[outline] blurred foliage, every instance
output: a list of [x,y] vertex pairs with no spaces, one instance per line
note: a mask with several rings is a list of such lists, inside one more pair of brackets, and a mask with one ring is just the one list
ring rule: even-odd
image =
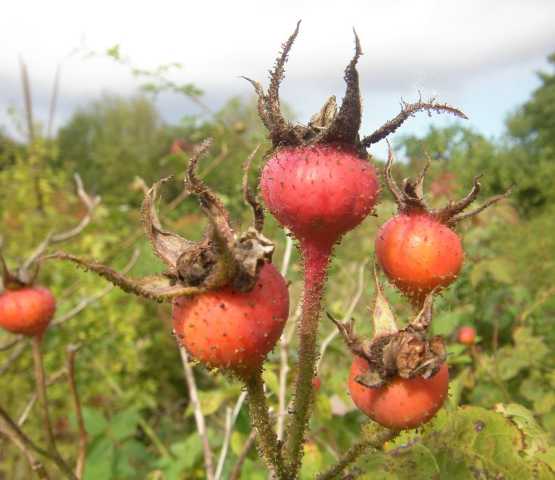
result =
[[[429,153],[433,160],[426,187],[431,205],[440,205],[468,191],[474,175],[483,172],[481,200],[515,185],[512,197],[460,226],[467,258],[459,280],[437,300],[433,329],[448,338],[451,382],[449,403],[427,427],[403,434],[382,452],[369,452],[352,469],[367,479],[504,479],[553,478],[555,467],[555,354],[555,287],[555,214],[553,182],[555,175],[555,74],[541,73],[541,85],[529,101],[508,117],[505,136],[495,141],[465,127],[430,128],[427,135],[402,137],[396,146],[406,161],[397,163],[394,173],[401,178],[417,174]],[[142,235],[139,207],[142,197],[140,177],[148,184],[168,174],[177,178],[165,188],[161,211],[165,226],[197,239],[206,224],[193,198],[178,202],[184,168],[194,145],[209,136],[215,140],[209,156],[200,165],[201,175],[219,194],[237,222],[246,226],[251,217],[241,198],[242,163],[258,143],[264,143],[252,169],[259,170],[267,143],[253,102],[233,98],[217,113],[199,116],[185,115],[177,126],[163,123],[151,94],[168,88],[163,69],[150,75],[138,70],[137,76],[155,78],[157,87],[130,98],[106,96],[78,110],[52,140],[38,136],[30,143],[22,143],[0,133],[0,228],[5,256],[12,267],[22,262],[49,232],[67,228],[78,222],[83,209],[73,192],[72,174],[79,171],[87,189],[102,196],[103,202],[86,230],[63,249],[102,260],[121,270],[137,249],[140,255],[130,274],[138,276],[162,270]],[[85,479],[204,479],[202,451],[184,381],[180,357],[172,337],[169,307],[144,301],[113,289],[75,316],[49,330],[45,338],[46,368],[51,377],[64,368],[65,346],[73,342],[84,345],[77,358],[77,382],[85,409],[85,420],[90,439]],[[316,394],[315,411],[305,449],[302,479],[310,479],[333,463],[370,428],[349,399],[346,381],[350,359],[338,337],[330,343],[320,367],[321,388]],[[373,297],[370,269],[375,231],[395,212],[393,201],[384,193],[375,218],[370,217],[337,247],[329,275],[326,310],[341,319],[356,293],[359,268],[364,268],[363,295],[353,311],[360,333],[371,334],[368,309]],[[27,341],[2,350],[15,337],[0,331],[0,387],[2,405],[17,418],[33,395],[32,361]],[[45,263],[39,279],[56,293],[59,318],[108,287],[104,282],[65,263]],[[226,410],[234,406],[241,387],[236,381],[195,367],[211,445],[217,454],[222,444]],[[57,439],[66,458],[74,458],[77,436],[67,384],[60,379],[49,388]],[[31,477],[23,456],[5,440],[0,438],[0,478],[17,480]],[[222,478],[228,477],[250,433],[246,405],[238,416]],[[277,351],[271,355],[264,374],[271,405],[277,408],[279,361]],[[301,297],[302,268],[295,250],[289,270],[293,313]],[[242,479],[267,479],[254,448],[245,459]],[[457,329],[465,324],[477,328],[478,343],[470,349],[455,342]],[[401,320],[410,318],[410,306],[394,289],[386,285],[386,293]],[[276,263],[281,264],[285,235],[269,217],[266,233],[277,242]],[[35,408],[23,428],[38,442],[43,437]],[[296,368],[295,339],[290,350],[291,383]],[[320,339],[326,338],[335,328],[323,318]],[[179,93],[198,100],[201,91],[187,88]],[[121,62],[119,49],[108,54]]]

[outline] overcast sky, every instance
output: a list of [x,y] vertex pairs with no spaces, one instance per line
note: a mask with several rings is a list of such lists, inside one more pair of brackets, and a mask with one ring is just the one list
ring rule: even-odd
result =
[[[116,43],[140,67],[151,68],[166,62],[181,62],[185,67],[174,79],[184,82],[192,81],[205,91],[204,101],[216,109],[232,96],[251,94],[250,88],[238,75],[264,80],[281,44],[293,30],[296,20],[302,19],[301,32],[291,54],[281,97],[293,106],[301,121],[308,119],[332,93],[341,98],[344,90],[343,70],[353,53],[353,26],[359,34],[364,54],[359,63],[364,110],[363,130],[369,132],[397,113],[400,99],[415,100],[419,92],[460,107],[470,118],[469,125],[488,135],[500,135],[505,115],[529,97],[538,84],[535,72],[547,68],[546,57],[555,50],[555,0],[485,0],[293,1],[177,1],[159,0],[155,2],[87,0],[24,1],[6,1],[0,19],[0,125],[7,125],[6,110],[11,106],[21,107],[18,54],[27,62],[31,77],[36,116],[46,122],[50,89],[57,64],[63,60],[58,126],[68,119],[73,110],[105,92],[131,94],[138,85],[126,69],[102,58],[83,61],[78,55],[64,60],[70,50],[84,43],[92,50],[102,51]],[[164,117],[170,122],[194,111],[194,106],[184,98],[166,98],[160,105]],[[429,124],[445,125],[454,120],[422,114],[405,125],[403,133],[422,133]],[[384,146],[377,146],[375,153],[381,154]]]

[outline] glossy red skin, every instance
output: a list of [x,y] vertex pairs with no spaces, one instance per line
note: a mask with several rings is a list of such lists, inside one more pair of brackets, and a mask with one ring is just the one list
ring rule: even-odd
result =
[[47,328],[55,312],[56,306],[56,302],[54,297],[48,289],[41,287],[29,287],[16,290],[7,290],[0,294],[0,326],[13,333],[29,336],[41,335]]
[[360,158],[352,148],[336,145],[315,145],[303,147],[287,147],[279,149],[266,164],[261,175],[261,190],[266,206],[281,224],[289,228],[298,239],[313,241],[317,243],[333,245],[343,234],[357,226],[372,210],[376,202],[379,190],[379,183],[373,166],[367,161]]
[[431,419],[441,407],[447,397],[449,376],[447,364],[443,364],[437,374],[428,379],[417,377],[409,379],[396,378],[384,387],[376,388],[370,388],[357,383],[355,378],[369,370],[368,363],[360,357],[355,357],[351,367],[349,379],[349,388],[353,401],[358,408],[369,417],[378,423],[388,428],[395,429],[409,429],[418,427]]
[[402,292],[411,297],[423,297],[436,288],[444,288],[455,280],[463,264],[464,254],[460,239],[456,233],[448,227],[426,214],[399,214],[392,218],[381,227],[377,235],[375,243],[376,256],[380,265],[388,277]]
[[476,339],[476,331],[474,327],[468,326],[464,326],[459,329],[457,337],[458,342],[465,345],[469,346],[474,344]]
[[272,264],[265,264],[260,271],[257,283],[251,291],[246,293],[238,292],[228,287],[191,297],[180,297],[175,300],[173,306],[173,324],[175,333],[191,356],[212,368],[229,369],[238,373],[246,373],[254,371],[263,361],[267,353],[274,347],[282,332],[289,314],[289,295],[285,280]]

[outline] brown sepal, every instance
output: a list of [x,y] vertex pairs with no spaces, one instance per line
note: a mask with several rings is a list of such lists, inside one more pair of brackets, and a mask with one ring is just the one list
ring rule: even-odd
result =
[[493,204],[496,203],[510,195],[512,188],[509,188],[505,193],[491,197],[483,204],[474,210],[468,212],[464,212],[476,199],[480,191],[479,175],[474,178],[472,189],[468,194],[460,200],[448,203],[445,207],[438,209],[430,209],[425,202],[423,185],[426,173],[430,164],[430,159],[428,158],[426,164],[417,179],[405,179],[403,182],[403,188],[400,188],[392,174],[392,166],[394,162],[394,155],[391,146],[388,141],[388,159],[384,171],[385,182],[389,190],[397,203],[399,212],[404,213],[416,212],[426,213],[439,222],[451,227],[457,224],[462,220],[476,215]]

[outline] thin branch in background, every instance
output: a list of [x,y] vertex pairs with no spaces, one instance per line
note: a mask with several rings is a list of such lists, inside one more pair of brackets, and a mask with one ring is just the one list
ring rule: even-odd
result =
[[247,396],[247,392],[243,391],[238,398],[233,409],[229,408],[226,411],[226,422],[224,438],[219,458],[215,476],[215,480],[219,480],[221,477],[225,463],[235,423]]
[[43,357],[41,349],[42,338],[36,335],[32,340],[33,359],[34,361],[37,396],[43,419],[43,426],[46,436],[48,451],[51,457],[54,458],[67,477],[73,480],[78,480],[75,476],[60,454],[57,448],[50,417],[46,388],[46,383],[43,362]]
[[94,210],[99,204],[102,199],[98,196],[91,196],[85,191],[82,180],[79,174],[75,173],[74,176],[76,187],[77,196],[86,208],[86,213],[77,225],[65,231],[49,234],[35,249],[28,259],[25,261],[20,270],[22,273],[27,271],[32,265],[36,263],[50,245],[67,241],[79,235],[91,222]]
[[16,346],[11,352],[8,358],[0,368],[0,376],[4,374],[15,362],[23,353],[28,345],[24,342],[18,340]]
[[230,475],[229,480],[240,480],[243,465],[250,451],[255,444],[256,436],[256,432],[253,428],[246,441],[235,465]]
[[34,132],[34,124],[33,113],[32,98],[29,77],[27,67],[21,56],[19,58],[21,79],[23,92],[25,110],[26,116],[27,128],[28,140],[29,144],[33,143],[35,137]]
[[[17,421],[17,426],[22,427],[26,421],[29,415],[37,400],[37,396],[36,392],[34,392],[19,417]],[[46,386],[47,388],[56,383],[62,379],[67,375],[67,369],[62,369],[52,375],[46,382]]]
[[58,96],[59,92],[60,78],[61,68],[61,64],[58,64],[56,70],[53,86],[50,102],[49,109],[49,114],[47,128],[47,138],[51,138],[54,121],[57,105]]
[[76,384],[75,375],[75,358],[79,348],[78,346],[71,345],[67,347],[67,372],[69,380],[69,384],[74,404],[79,433],[79,439],[78,454],[75,469],[75,476],[80,480],[83,478],[84,471],[88,438],[82,413],[81,403]]
[[188,356],[186,351],[183,347],[179,346],[179,348],[190,399],[194,414],[197,430],[202,442],[204,455],[204,461],[206,477],[207,480],[215,480],[214,474],[213,455],[208,439],[204,416],[202,412],[193,370],[189,362]]
[[[342,324],[348,321],[351,317],[362,296],[364,285],[364,273],[366,262],[362,262],[359,266],[358,271],[358,275],[357,288],[349,306],[341,322]],[[325,353],[328,347],[338,334],[339,330],[334,328],[330,334],[325,339],[322,343],[320,350],[320,354],[316,366],[316,371],[319,371],[320,366]]]
[[35,457],[34,452],[46,457],[50,457],[48,453],[37,446],[26,436],[12,420],[6,412],[0,406],[0,431],[21,450],[28,462],[32,471],[34,471],[39,479],[44,480],[49,480],[49,476],[45,468],[39,460]]

